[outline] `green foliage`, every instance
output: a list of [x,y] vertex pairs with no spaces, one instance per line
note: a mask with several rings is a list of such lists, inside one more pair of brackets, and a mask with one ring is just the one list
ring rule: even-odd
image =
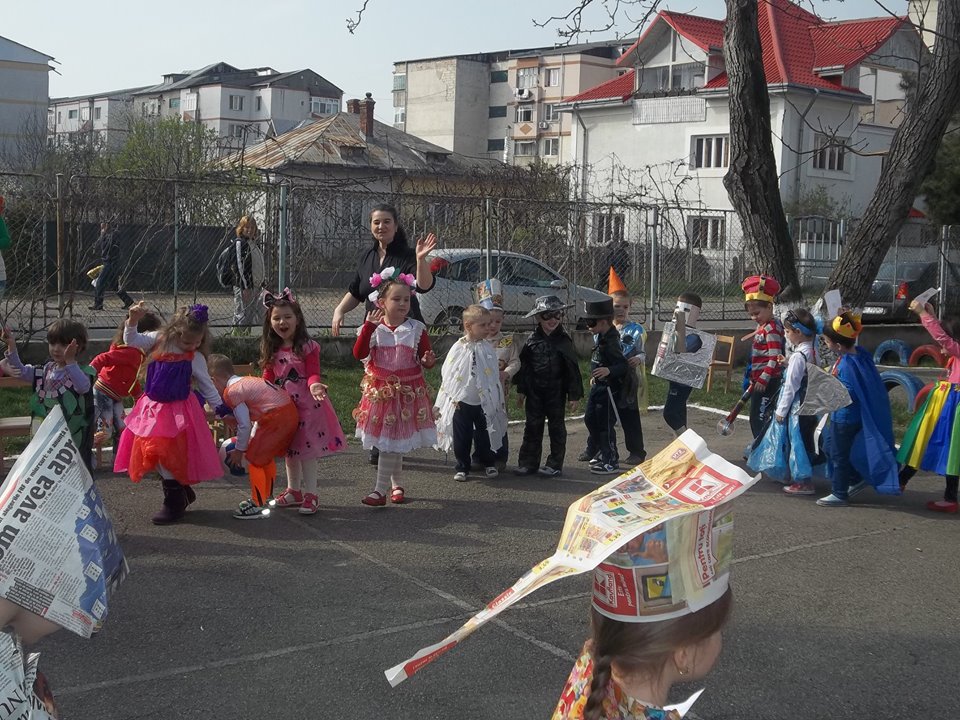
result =
[[784,211],[788,217],[819,216],[836,220],[850,218],[849,203],[848,197],[837,201],[824,186],[817,186],[807,191],[802,193],[798,202],[789,202],[785,204]]
[[936,157],[934,169],[921,186],[921,192],[925,195],[931,216],[938,224],[949,225],[960,224],[960,133],[954,132],[945,136]]
[[218,156],[220,139],[216,131],[198,122],[185,122],[178,117],[162,118],[137,118],[130,121],[126,140],[119,152],[105,159],[105,169],[111,174],[115,173],[150,178],[173,178],[196,179],[208,174],[209,163]]

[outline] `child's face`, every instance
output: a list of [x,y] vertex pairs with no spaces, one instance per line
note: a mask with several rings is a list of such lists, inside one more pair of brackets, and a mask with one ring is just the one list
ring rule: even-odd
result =
[[805,342],[808,338],[800,331],[788,325],[784,325],[784,333],[785,337],[789,343],[795,346]]
[[222,395],[227,385],[228,378],[218,375],[211,375],[214,384],[219,394]]
[[593,319],[587,321],[588,328],[592,333],[601,334],[605,333],[611,328],[611,323],[609,319],[605,318]]
[[562,311],[551,311],[543,313],[537,315],[537,320],[540,327],[545,334],[552,334],[561,324],[563,314]]
[[496,335],[500,332],[503,322],[504,316],[504,312],[500,310],[491,310],[489,318],[489,322],[488,329],[489,327],[488,337],[492,337]]
[[614,317],[614,321],[619,324],[626,322],[629,312],[631,304],[630,298],[625,296],[618,296],[613,298]]
[[464,332],[465,336],[469,341],[474,342],[486,339],[489,335],[489,316],[483,316],[471,322],[464,323]]
[[65,361],[65,354],[67,345],[59,342],[49,342],[48,346],[49,356],[57,363],[62,365]]
[[386,293],[379,295],[377,303],[383,310],[385,317],[391,325],[396,325],[402,322],[406,319],[409,312],[411,300],[411,295],[410,288],[406,285],[402,283],[393,283],[387,289]]
[[278,306],[271,309],[270,321],[272,330],[285,342],[289,342],[293,339],[297,326],[298,321],[293,308],[286,306]]
[[772,304],[753,301],[746,303],[746,309],[749,316],[757,325],[762,325],[770,321],[773,316],[773,308]]
[[201,346],[203,339],[203,334],[198,332],[192,332],[188,331],[181,334],[179,340],[179,344],[184,352],[194,352]]

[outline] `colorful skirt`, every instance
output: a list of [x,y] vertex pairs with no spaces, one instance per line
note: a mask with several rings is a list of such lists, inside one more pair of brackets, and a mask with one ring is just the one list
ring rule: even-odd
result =
[[127,421],[118,445],[114,467],[114,472],[128,472],[133,481],[139,482],[143,476],[162,467],[182,484],[189,485],[223,477],[223,468],[202,408],[195,394],[191,392],[186,399],[163,403],[155,401],[144,395],[137,401]]
[[960,410],[960,385],[941,381],[929,393],[922,407],[913,417],[906,431],[897,456],[897,461],[903,465],[932,472],[941,475],[960,475],[960,425],[957,421],[957,415]]
[[381,452],[402,454],[418,448],[434,446],[438,441],[433,411],[433,404],[421,372],[418,369],[415,376],[400,378],[395,374],[381,379],[368,372],[361,383],[362,395],[360,403],[352,414],[357,423],[356,434],[365,449],[378,448]]

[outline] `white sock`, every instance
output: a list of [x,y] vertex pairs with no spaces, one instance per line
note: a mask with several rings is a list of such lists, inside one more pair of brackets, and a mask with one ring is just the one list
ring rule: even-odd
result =
[[317,459],[304,460],[300,461],[302,470],[302,487],[305,494],[318,495],[318,476],[317,478],[318,464]]
[[300,491],[303,473],[302,461],[287,457],[285,461],[287,480],[287,488],[296,492]]
[[378,461],[375,491],[385,495],[392,486],[396,486],[402,464],[402,455],[395,453],[390,453],[380,452]]

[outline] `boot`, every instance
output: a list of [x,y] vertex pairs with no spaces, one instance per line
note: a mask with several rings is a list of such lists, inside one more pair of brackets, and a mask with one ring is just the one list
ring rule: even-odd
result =
[[152,523],[159,525],[163,525],[175,523],[184,517],[188,501],[188,496],[184,487],[174,479],[163,478],[162,483],[164,499],[161,509],[152,517]]
[[194,490],[192,486],[188,485],[183,486],[186,498],[187,507],[196,501],[196,495]]

